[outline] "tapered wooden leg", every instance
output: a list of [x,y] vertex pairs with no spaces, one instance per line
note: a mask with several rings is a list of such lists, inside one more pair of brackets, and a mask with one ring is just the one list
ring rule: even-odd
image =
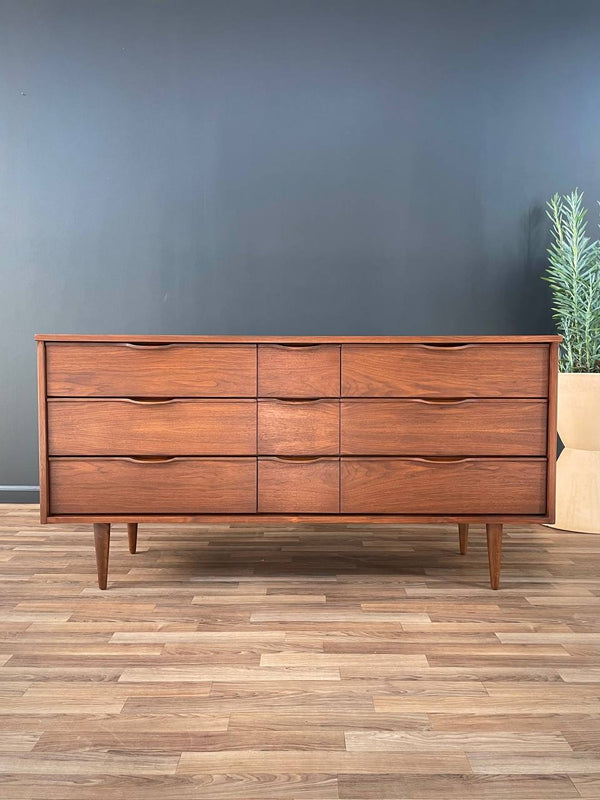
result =
[[486,524],[488,556],[491,588],[495,590],[499,588],[501,564],[501,557],[503,526],[502,524]]
[[108,565],[109,559],[110,533],[110,524],[106,523],[93,524],[98,580],[98,585],[100,589],[104,590],[107,586]]
[[458,526],[459,532],[459,539],[460,551],[461,555],[465,555],[467,553],[469,525],[467,524],[460,524],[460,522]]
[[127,523],[127,529],[129,546],[129,550],[131,554],[135,554],[136,552],[137,539],[138,525],[137,523]]

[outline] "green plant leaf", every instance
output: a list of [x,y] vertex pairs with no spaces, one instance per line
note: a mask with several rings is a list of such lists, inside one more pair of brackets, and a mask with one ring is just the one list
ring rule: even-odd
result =
[[557,193],[551,197],[547,204],[547,212],[552,224],[551,232],[552,238],[548,250],[549,263],[543,278],[550,286],[552,293],[552,311],[558,332],[563,336],[560,352],[560,369],[566,372],[600,372],[600,242],[587,236],[587,211],[583,204],[583,193],[576,188],[571,193],[561,196]]

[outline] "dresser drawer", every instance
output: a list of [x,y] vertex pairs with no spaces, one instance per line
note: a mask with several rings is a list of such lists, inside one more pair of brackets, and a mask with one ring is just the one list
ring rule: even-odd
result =
[[200,400],[190,399],[145,401],[125,399],[48,399],[48,445],[50,455],[254,455],[256,451],[256,400]]
[[543,515],[546,509],[546,459],[494,459],[470,458],[453,461],[439,461],[414,458],[343,458],[341,465],[341,512],[345,513],[450,515],[461,514],[516,514]]
[[469,344],[454,346],[422,344],[389,345],[351,344],[342,346],[342,395],[361,397],[425,397],[454,398],[479,397],[546,397],[548,393],[549,350],[546,344]]
[[287,346],[275,345],[258,345],[258,396],[263,397],[298,398],[339,397],[340,388],[340,345]]
[[49,396],[148,397],[254,397],[256,393],[256,349],[254,345],[206,345],[184,344],[148,345],[123,343],[90,344],[76,343],[47,343],[46,348],[47,392]]
[[411,399],[359,399],[341,401],[341,453],[349,455],[412,455],[435,456],[492,455],[541,456],[546,455],[547,404],[545,400],[502,399],[471,399],[454,401]]
[[49,462],[50,508],[52,514],[149,514],[252,513],[256,512],[256,460],[252,458],[176,458],[164,460],[140,460],[129,458],[51,458]]
[[306,514],[317,513],[339,513],[339,458],[325,458],[305,460],[290,460],[275,458],[258,458],[258,513]]
[[339,454],[339,400],[311,400],[289,401],[261,399],[258,403],[258,453],[264,455],[335,455]]

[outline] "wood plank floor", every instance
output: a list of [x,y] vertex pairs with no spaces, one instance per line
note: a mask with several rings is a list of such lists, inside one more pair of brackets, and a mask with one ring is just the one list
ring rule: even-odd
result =
[[600,538],[535,527],[507,527],[501,591],[489,590],[484,528],[472,526],[468,555],[459,556],[455,526],[363,527],[259,530],[248,527],[140,526],[137,556],[128,554],[125,526],[114,526],[108,592],[96,589],[92,536],[89,526],[39,526],[37,506],[0,505],[0,692],[0,796],[5,800],[156,800],[212,798],[439,800],[550,800],[554,798],[600,798]]

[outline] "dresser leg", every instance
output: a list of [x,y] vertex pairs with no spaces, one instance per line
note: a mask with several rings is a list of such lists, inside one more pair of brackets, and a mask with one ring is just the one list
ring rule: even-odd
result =
[[491,588],[495,590],[499,588],[501,564],[501,557],[503,526],[502,524],[486,524],[488,556]]
[[107,583],[110,539],[110,529],[111,527],[109,523],[93,524],[98,580],[98,585],[100,589],[106,589]]
[[467,553],[469,525],[465,524],[459,523],[458,527],[459,531],[459,539],[460,551],[461,555],[465,555]]
[[137,541],[138,525],[137,523],[128,523],[127,528],[129,547],[129,552],[134,555],[136,552]]

